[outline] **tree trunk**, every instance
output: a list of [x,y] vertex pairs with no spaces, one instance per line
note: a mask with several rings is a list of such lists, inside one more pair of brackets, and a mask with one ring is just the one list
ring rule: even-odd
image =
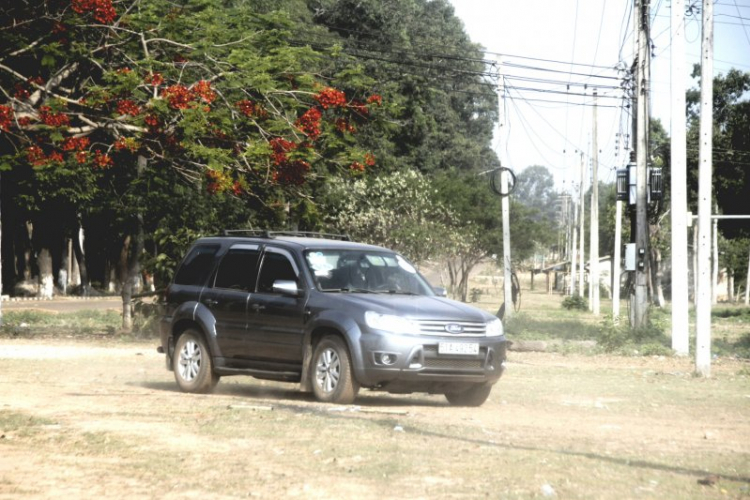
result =
[[49,299],[53,298],[54,286],[52,256],[48,247],[43,247],[39,250],[37,260],[39,272],[38,281],[38,297],[44,299]]
[[73,252],[75,256],[79,271],[81,288],[81,295],[85,297],[90,295],[90,284],[86,260],[82,243],[84,236],[84,232],[79,222],[78,230],[72,239],[73,245]]
[[653,296],[654,304],[661,309],[664,306],[665,302],[662,283],[663,275],[661,251],[657,247],[653,246],[652,249],[652,263],[653,285]]
[[[132,296],[134,291],[137,287],[140,280],[140,264],[139,259],[144,249],[144,239],[143,216],[139,211],[136,215],[136,234],[131,246],[127,261],[127,275],[122,284],[123,319],[122,328],[124,332],[131,332],[133,328],[133,319]],[[137,174],[140,178],[147,165],[147,159],[143,156],[139,156],[137,162]]]
[[69,283],[69,272],[68,268],[70,255],[69,252],[69,239],[64,237],[62,244],[61,261],[58,273],[58,286],[62,294],[66,296]]
[[109,291],[118,291],[122,292],[129,277],[129,261],[128,257],[131,245],[132,237],[129,235],[125,237],[117,262],[116,267],[112,271],[110,280]]

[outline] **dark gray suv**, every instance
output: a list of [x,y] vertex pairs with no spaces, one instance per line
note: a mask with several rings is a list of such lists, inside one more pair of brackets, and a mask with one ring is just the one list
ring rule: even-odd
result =
[[313,391],[318,400],[342,404],[352,403],[361,387],[395,393],[427,392],[444,394],[452,405],[481,406],[502,374],[506,355],[506,341],[500,320],[487,312],[440,296],[405,258],[391,250],[319,234],[231,232],[225,236],[202,238],[195,242],[182,262],[166,292],[166,314],[161,323],[161,352],[166,354],[166,367],[174,372],[178,386],[186,392],[210,392],[224,375],[249,375],[257,378],[301,383],[302,390]]

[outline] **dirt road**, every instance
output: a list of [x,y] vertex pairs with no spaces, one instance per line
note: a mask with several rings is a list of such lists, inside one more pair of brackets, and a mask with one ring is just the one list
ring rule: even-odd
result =
[[16,340],[0,338],[0,498],[369,498],[737,498],[750,496],[750,375],[747,363],[717,360],[712,380],[695,379],[688,359],[591,357],[513,352],[505,375],[485,405],[477,409],[449,407],[442,396],[393,396],[364,390],[355,405],[344,407],[320,404],[291,385],[264,382],[244,377],[222,379],[214,395],[180,394],[154,342]]

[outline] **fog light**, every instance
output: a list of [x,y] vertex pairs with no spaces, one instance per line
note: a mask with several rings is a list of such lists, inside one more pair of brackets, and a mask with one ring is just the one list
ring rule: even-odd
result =
[[377,363],[388,366],[393,365],[397,359],[397,355],[389,353],[377,353],[375,357]]

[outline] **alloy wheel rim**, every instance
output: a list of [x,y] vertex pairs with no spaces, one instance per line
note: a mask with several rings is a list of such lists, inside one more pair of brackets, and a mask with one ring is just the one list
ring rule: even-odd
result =
[[179,359],[179,373],[181,378],[186,381],[191,382],[197,377],[200,370],[202,353],[200,347],[196,342],[191,340],[185,343],[180,352]]
[[318,358],[316,365],[316,383],[321,390],[327,393],[333,392],[339,384],[341,366],[340,359],[337,353],[334,349],[328,348],[323,351]]

